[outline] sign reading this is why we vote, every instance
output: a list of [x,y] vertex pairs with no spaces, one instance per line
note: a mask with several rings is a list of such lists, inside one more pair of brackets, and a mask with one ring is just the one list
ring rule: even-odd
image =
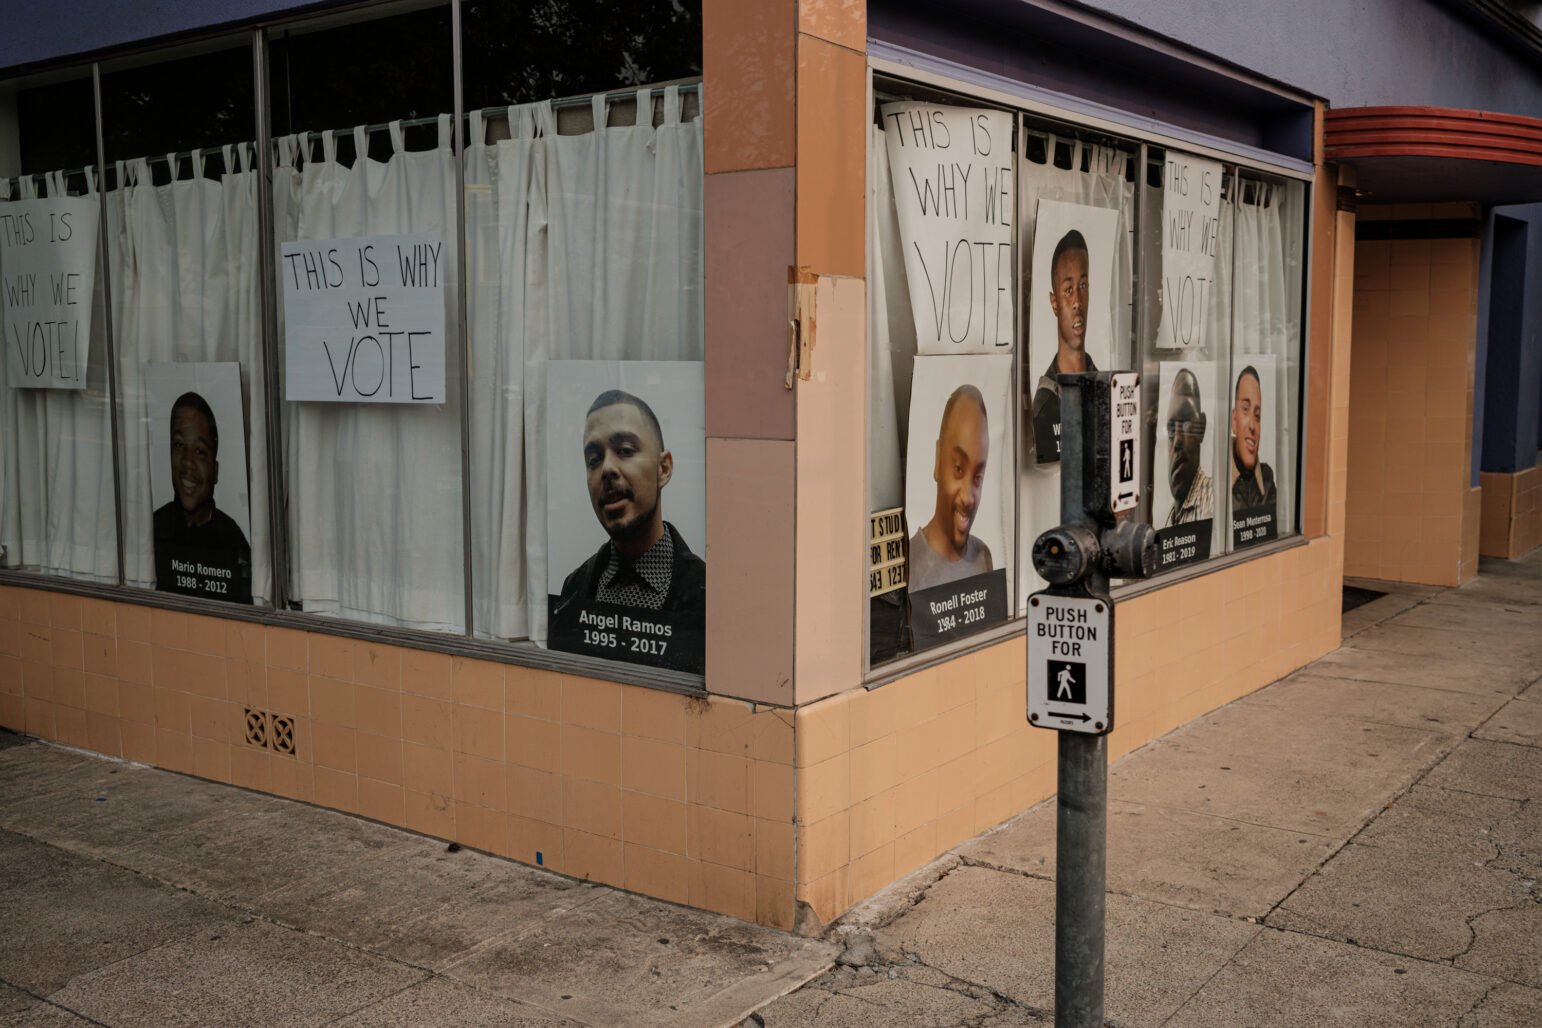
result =
[[1163,170],[1162,251],[1162,309],[1157,346],[1168,349],[1202,348],[1207,345],[1216,281],[1223,167],[1217,162],[1170,152]]
[[1014,209],[1012,118],[1005,112],[905,102],[882,105],[886,144],[919,353],[935,355],[997,351],[1014,345],[1013,213]]
[[282,272],[285,308],[286,396],[287,400],[356,403],[444,404],[445,400],[445,251],[439,232],[289,242],[282,245]]
[[92,323],[94,279],[97,256],[99,200],[95,197],[61,197],[0,203],[0,301],[3,305],[7,377],[12,388],[85,389]]

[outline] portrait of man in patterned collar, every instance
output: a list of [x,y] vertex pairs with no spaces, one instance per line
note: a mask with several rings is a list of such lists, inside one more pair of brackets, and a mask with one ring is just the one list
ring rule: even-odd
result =
[[658,417],[644,399],[614,388],[597,395],[586,415],[582,451],[591,506],[609,541],[565,579],[557,605],[559,611],[574,601],[605,603],[648,610],[703,612],[705,592],[705,564],[690,549],[676,528],[663,518],[663,493],[673,474],[674,459],[665,442]]

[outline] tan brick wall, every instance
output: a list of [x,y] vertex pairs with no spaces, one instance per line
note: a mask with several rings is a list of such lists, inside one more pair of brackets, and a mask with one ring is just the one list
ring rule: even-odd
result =
[[1481,529],[1480,550],[1483,555],[1511,559],[1524,555],[1542,544],[1542,464],[1518,473],[1481,473]]
[[1345,575],[1451,586],[1476,573],[1474,507],[1470,489],[1479,243],[1474,239],[1363,241],[1356,244],[1345,558]]
[[[691,698],[663,691],[327,635],[25,588],[0,587],[0,726],[114,756],[351,812],[574,876],[781,927],[793,920],[793,715],[734,700]],[[284,756],[246,742],[244,710],[249,707],[294,717],[296,753]]]
[[[1019,637],[870,690],[856,689],[798,709],[796,725],[798,896],[825,923],[883,887],[982,830],[1055,793],[1055,733],[1028,727],[1026,719],[1024,638]],[[1116,610],[1116,727],[1110,738],[1110,758],[1116,758],[1202,714],[1281,677],[1339,644],[1342,550],[1338,539],[1326,538],[1120,603]]]

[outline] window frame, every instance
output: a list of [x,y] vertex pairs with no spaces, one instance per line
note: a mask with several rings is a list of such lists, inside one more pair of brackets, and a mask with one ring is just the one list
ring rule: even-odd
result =
[[[896,45],[870,39],[865,82],[869,119],[879,91],[891,84],[907,84],[1014,112],[1016,132],[1022,133],[1026,115],[1129,141],[1138,147],[1134,214],[1137,233],[1140,229],[1144,188],[1140,188],[1150,150],[1156,146],[1234,166],[1238,178],[1244,170],[1303,184],[1297,407],[1292,413],[1296,426],[1291,534],[1262,544],[1225,552],[1147,579],[1124,581],[1110,588],[1116,603],[1309,544],[1304,532],[1305,463],[1310,444],[1308,419],[1313,248],[1315,244],[1313,210],[1317,168],[1312,163],[1194,131],[1030,85]],[[862,682],[871,689],[1025,634],[1026,619],[1014,609],[1029,584],[1021,576],[1021,547],[1032,543],[1022,538],[1020,505],[1013,500],[1016,545],[1012,610],[1006,623],[968,637],[875,664],[872,659],[871,600],[866,600],[862,618]],[[1145,289],[1147,262],[1138,237],[1132,266],[1134,346],[1141,361],[1147,335]],[[1018,304],[1014,362],[1015,418],[1021,418],[1021,363],[1026,345],[1026,313]],[[864,474],[872,474],[873,423],[870,417],[864,435]],[[865,239],[865,266],[870,274],[875,254],[873,225],[868,224]],[[872,132],[864,139],[865,177],[873,167]],[[1024,254],[1013,254],[1019,284],[1024,271]],[[1014,196],[1019,195],[1018,171],[1014,168]],[[1305,105],[1308,98],[1287,94]],[[1234,339],[1227,339],[1227,351],[1230,356]],[[865,346],[872,347],[871,325]],[[1014,480],[1022,471],[1015,461]]]
[[[286,513],[282,370],[279,361],[279,291],[275,261],[258,260],[262,368],[251,372],[261,376],[266,415],[273,592],[271,607],[222,603],[126,584],[123,545],[123,474],[119,419],[121,412],[112,309],[113,274],[107,260],[109,241],[100,233],[104,345],[98,359],[106,361],[111,432],[117,583],[81,581],[25,568],[0,567],[0,585],[31,588],[437,652],[699,696],[707,695],[705,676],[550,649],[531,640],[490,639],[476,634],[469,473],[471,430],[468,386],[470,337],[466,325],[470,283],[461,274],[453,301],[460,310],[460,328],[445,345],[460,347],[462,540],[464,623],[455,633],[403,628],[291,609],[288,592],[291,550]],[[265,252],[277,253],[272,194],[269,45],[276,32],[328,23],[365,22],[410,10],[444,5],[450,9],[457,237],[460,267],[466,267],[465,152],[467,148],[461,0],[425,0],[402,4],[388,0],[321,12],[291,13],[168,40],[119,47],[86,60],[65,59],[45,66],[13,69],[3,80],[17,83],[42,75],[79,76],[92,82],[95,168],[104,227],[107,189],[102,84],[103,67],[126,61],[153,64],[223,42],[249,42],[254,120],[251,138],[257,153],[269,155],[269,163],[259,162],[267,188],[257,189],[258,235]],[[653,82],[646,87],[661,95],[666,86],[677,87],[697,120],[703,116],[701,75]],[[588,104],[593,95],[623,101],[637,96],[638,86],[621,86],[576,97],[550,97],[559,107],[566,102]]]

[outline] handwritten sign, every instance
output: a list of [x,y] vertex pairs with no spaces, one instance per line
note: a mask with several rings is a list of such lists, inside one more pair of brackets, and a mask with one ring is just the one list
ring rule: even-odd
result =
[[881,108],[919,354],[1002,352],[1013,345],[1014,291],[1012,245],[1014,208],[1012,118],[1005,112],[907,102],[885,104]]
[[1162,309],[1157,346],[1168,349],[1205,348],[1208,344],[1216,276],[1220,206],[1223,170],[1219,163],[1170,151],[1163,172],[1164,189],[1162,217]]
[[361,403],[441,404],[445,402],[445,273],[447,257],[439,232],[290,242],[283,244],[281,270],[285,303],[286,398],[293,401]]
[[85,389],[92,323],[94,276],[97,258],[99,199],[92,197],[60,197],[0,203],[0,300],[4,309],[4,332],[8,383],[17,388]]

